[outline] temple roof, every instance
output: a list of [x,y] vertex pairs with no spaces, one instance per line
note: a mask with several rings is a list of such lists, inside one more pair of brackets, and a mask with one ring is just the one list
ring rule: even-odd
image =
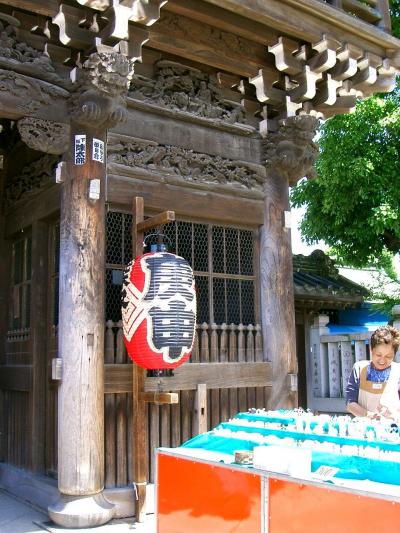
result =
[[339,270],[335,265],[334,261],[321,250],[316,250],[308,256],[300,255],[293,255],[293,267],[294,287],[296,307],[308,307],[341,308],[358,305],[365,300],[369,293],[367,289],[343,276],[339,274]]

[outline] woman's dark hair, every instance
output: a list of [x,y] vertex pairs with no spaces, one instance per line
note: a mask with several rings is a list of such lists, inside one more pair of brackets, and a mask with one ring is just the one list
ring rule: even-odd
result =
[[396,353],[400,345],[400,332],[395,328],[391,326],[381,326],[374,331],[371,337],[371,344],[370,342],[371,349],[375,348],[378,344],[385,344],[392,345],[395,353]]

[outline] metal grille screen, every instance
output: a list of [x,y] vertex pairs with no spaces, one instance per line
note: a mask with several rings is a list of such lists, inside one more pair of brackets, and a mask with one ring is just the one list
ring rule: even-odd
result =
[[[195,274],[198,305],[197,314],[197,322],[215,323],[256,324],[254,298],[255,293],[254,250],[255,231],[244,229],[218,226],[181,221],[175,221],[164,226],[163,231],[167,238],[168,250],[185,258],[192,267]],[[121,319],[120,302],[123,269],[132,258],[131,234],[132,218],[130,214],[110,211],[106,217],[106,319],[116,322]],[[153,236],[147,236],[147,243],[157,242]]]

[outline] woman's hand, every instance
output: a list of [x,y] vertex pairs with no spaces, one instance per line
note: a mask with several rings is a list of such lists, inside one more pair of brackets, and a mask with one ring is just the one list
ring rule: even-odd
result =
[[381,417],[389,419],[395,420],[399,419],[400,414],[398,409],[397,408],[393,408],[383,405],[379,404],[376,413]]

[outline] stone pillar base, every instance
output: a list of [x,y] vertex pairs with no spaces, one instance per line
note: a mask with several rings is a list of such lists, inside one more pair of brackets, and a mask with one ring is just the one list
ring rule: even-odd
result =
[[88,496],[72,496],[61,494],[59,500],[48,508],[48,512],[49,516],[57,525],[68,528],[86,528],[98,526],[105,524],[113,518],[115,513],[115,509],[114,505],[107,501],[102,492],[97,494]]

